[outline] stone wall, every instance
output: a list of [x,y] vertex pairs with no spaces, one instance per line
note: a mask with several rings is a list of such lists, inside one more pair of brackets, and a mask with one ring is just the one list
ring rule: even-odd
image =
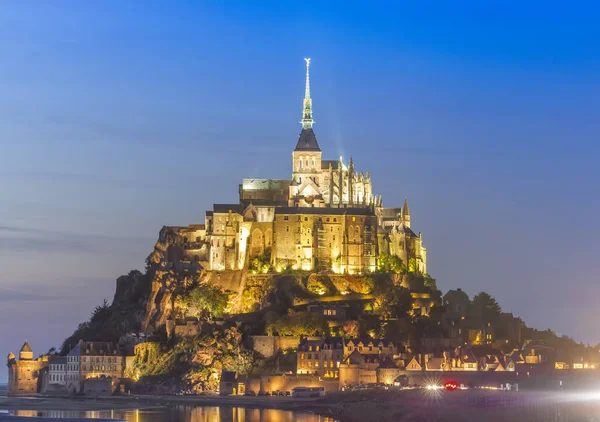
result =
[[42,389],[43,385],[43,368],[47,367],[48,363],[47,357],[43,357],[35,360],[20,360],[9,363],[8,392],[8,396],[26,395],[39,393]]
[[317,376],[309,375],[299,375],[279,374],[277,375],[263,375],[260,379],[260,391],[266,392],[283,391],[290,391],[296,387],[324,387],[326,392],[333,392],[338,391],[338,379],[325,380]]
[[[261,354],[263,357],[268,358],[275,356],[279,350],[296,349],[300,342],[301,337],[284,336],[286,337],[278,336],[252,336],[252,346],[253,350]],[[308,337],[309,340],[320,340],[322,337]]]
[[85,395],[92,396],[111,396],[114,390],[115,384],[111,378],[89,378],[84,381],[83,391]]

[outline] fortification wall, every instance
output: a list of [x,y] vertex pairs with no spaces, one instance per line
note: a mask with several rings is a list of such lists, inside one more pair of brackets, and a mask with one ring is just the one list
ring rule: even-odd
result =
[[[253,350],[261,354],[263,357],[268,358],[275,356],[279,350],[297,349],[301,339],[300,337],[284,336],[286,337],[278,336],[252,336]],[[309,340],[319,340],[321,337],[308,337]]]
[[283,391],[290,391],[296,387],[324,387],[326,392],[333,392],[338,391],[338,380],[336,379],[326,380],[314,375],[297,375],[279,374],[277,375],[263,375],[260,379],[260,391],[266,392]]

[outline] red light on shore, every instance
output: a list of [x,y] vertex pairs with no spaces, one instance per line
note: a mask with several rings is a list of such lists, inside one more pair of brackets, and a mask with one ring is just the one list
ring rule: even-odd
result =
[[459,388],[459,386],[457,383],[453,382],[448,382],[444,384],[444,388],[447,390],[451,391],[455,390]]

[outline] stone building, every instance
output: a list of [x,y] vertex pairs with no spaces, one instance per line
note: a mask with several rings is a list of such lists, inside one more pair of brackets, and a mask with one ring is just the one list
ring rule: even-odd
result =
[[118,349],[113,343],[107,342],[86,342],[82,340],[66,355],[66,386],[69,392],[81,392],[86,379],[101,378],[111,378],[115,380],[123,378],[125,369],[125,357],[120,354]]
[[12,352],[7,356],[8,376],[8,396],[35,394],[40,392],[43,384],[43,371],[48,365],[48,356],[43,356],[36,359],[33,358],[33,352],[29,342],[25,341],[20,351],[18,361]]
[[166,265],[178,263],[196,264],[209,271],[244,270],[252,257],[263,257],[273,269],[280,271],[286,268],[356,274],[375,270],[378,254],[398,255],[411,270],[426,272],[426,252],[421,235],[412,231],[410,211],[406,200],[402,208],[384,208],[382,197],[374,194],[370,172],[358,172],[351,157],[346,164],[343,159],[325,160],[313,129],[312,102],[310,94],[309,59],[307,59],[305,92],[300,134],[292,155],[291,179],[243,179],[239,187],[239,202],[231,204],[216,204],[205,215],[205,223],[183,227],[163,227],[159,240],[165,245]]
[[343,340],[340,336],[315,340],[303,338],[300,342],[297,353],[297,374],[308,374],[317,375],[323,378],[339,378],[339,367],[344,355]]
[[67,362],[67,356],[54,356],[49,360],[48,371],[48,384],[58,387],[66,387],[67,381],[67,372],[66,368]]

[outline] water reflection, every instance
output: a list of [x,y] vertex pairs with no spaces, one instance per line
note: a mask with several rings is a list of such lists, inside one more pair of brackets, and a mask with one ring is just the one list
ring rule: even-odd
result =
[[79,417],[113,419],[121,419],[130,422],[337,422],[333,419],[308,413],[269,409],[252,409],[240,407],[203,407],[178,406],[174,407],[144,410],[121,410],[99,411],[34,411],[22,410],[11,412],[17,416],[42,416],[54,418],[75,418]]

